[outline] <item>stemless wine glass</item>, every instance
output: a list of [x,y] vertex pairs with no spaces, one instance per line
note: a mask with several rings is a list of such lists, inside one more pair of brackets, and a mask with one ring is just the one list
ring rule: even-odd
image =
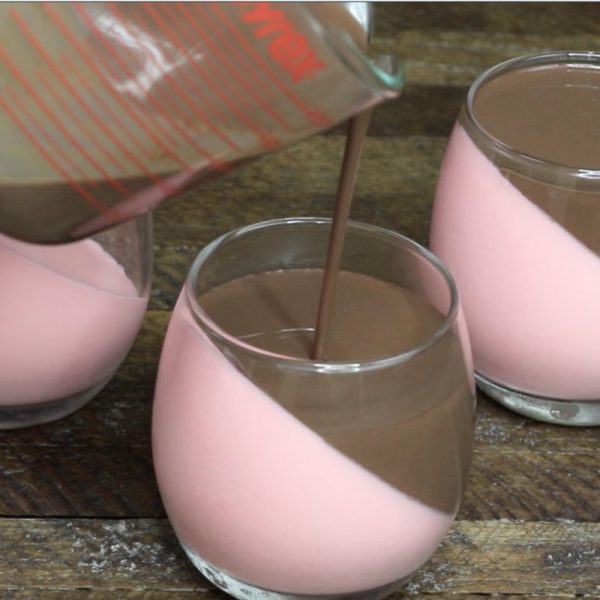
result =
[[431,249],[452,271],[460,291],[471,338],[478,384],[487,394],[509,408],[538,420],[573,425],[600,425],[600,257],[600,54],[591,52],[552,52],[513,59],[484,72],[471,86],[448,145],[438,181],[431,230]]
[[0,234],[0,327],[2,334],[0,349],[0,430],[40,424],[58,419],[75,411],[95,396],[110,379],[128,352],[140,327],[148,300],[152,266],[151,217],[147,215],[101,233],[90,239],[59,246],[40,246],[19,241]]
[[474,418],[474,388],[468,343],[453,281],[441,263],[424,248],[392,231],[350,222],[336,286],[327,362],[309,359],[330,226],[330,219],[291,218],[260,223],[228,233],[204,248],[195,260],[171,318],[161,357],[153,411],[153,453],[157,478],[167,514],[188,557],[205,577],[237,598],[382,597],[401,585],[432,555],[452,523],[461,499],[471,455]]

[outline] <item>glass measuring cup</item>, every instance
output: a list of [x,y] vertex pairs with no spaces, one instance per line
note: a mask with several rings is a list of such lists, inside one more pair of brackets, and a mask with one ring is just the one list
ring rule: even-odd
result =
[[221,174],[252,158],[277,149],[330,126],[397,93],[403,80],[399,74],[390,75],[371,63],[360,48],[361,25],[342,4],[328,3],[156,3],[7,3],[0,5],[0,135],[0,228],[8,235],[36,242],[62,242],[84,237],[154,208],[159,203],[210,176]]

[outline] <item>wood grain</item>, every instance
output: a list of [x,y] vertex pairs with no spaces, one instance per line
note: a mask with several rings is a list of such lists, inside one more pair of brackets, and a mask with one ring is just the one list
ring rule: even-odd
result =
[[[27,572],[27,588],[61,589],[65,591],[92,588],[105,591],[192,592],[201,594],[211,591],[213,586],[195,572],[180,550],[169,526],[164,520],[103,520],[0,519],[0,591],[21,587],[23,571]],[[600,523],[523,523],[508,521],[457,522],[446,537],[438,551],[398,596],[418,597],[425,594],[532,594],[551,595],[600,594],[600,581],[597,576],[600,565]]]
[[106,448],[91,447],[87,448],[35,447],[15,446],[10,448],[4,447],[0,453],[0,485],[2,489],[0,496],[0,515],[34,516],[39,515],[69,517],[74,515],[95,517],[160,516],[164,514],[155,482],[150,449],[110,447]]
[[[128,590],[117,589],[107,590],[80,588],[74,590],[64,589],[52,589],[45,588],[11,589],[0,590],[2,600],[150,600],[226,600],[232,597],[218,590],[199,591],[195,590],[170,590],[166,591]],[[390,596],[390,600],[400,600],[407,597],[413,600],[459,600],[481,600],[489,595],[477,594],[433,593],[413,593],[405,591],[400,591]],[[492,596],[496,599],[509,600],[540,600],[540,594],[504,594]],[[581,598],[585,596],[566,593],[554,593],[543,595],[544,600],[561,600],[573,598]]]
[[[109,590],[82,588],[72,590],[66,589],[52,589],[45,587],[43,588],[10,589],[0,590],[2,600],[146,600],[226,600],[232,597],[218,590],[199,591],[195,590],[170,590],[166,591],[128,590],[117,589]],[[390,596],[390,600],[400,600],[407,597],[413,600],[469,600],[481,600],[489,595],[479,594],[431,593],[427,592],[422,594],[404,591],[396,593]],[[541,596],[537,594],[494,594],[492,598],[504,600],[540,600]],[[544,600],[562,600],[574,598],[593,597],[566,593],[544,594]]]
[[415,3],[399,2],[374,2],[376,32],[387,37],[392,37],[399,32],[424,29],[431,32],[457,31],[468,34],[505,32],[520,35],[536,34],[551,39],[558,33],[578,35],[585,33],[600,33],[600,26],[597,16],[597,8],[592,4],[581,3],[575,8],[568,2],[545,3],[529,2],[510,3],[500,2],[491,2],[483,4],[458,2],[419,2]]
[[[154,477],[150,448],[87,448],[82,460],[81,449],[47,448],[17,446],[0,448],[0,516],[30,516],[41,515],[60,517],[82,516],[93,517],[149,517],[164,516]],[[470,520],[509,519],[558,521],[562,519],[590,522],[600,521],[600,481],[597,451],[547,454],[523,450],[519,451],[475,447],[473,464],[460,514],[461,518]],[[104,458],[108,452],[112,458],[109,462]]]

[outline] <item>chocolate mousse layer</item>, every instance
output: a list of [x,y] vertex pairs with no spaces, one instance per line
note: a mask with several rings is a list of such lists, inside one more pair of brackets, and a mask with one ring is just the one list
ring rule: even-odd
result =
[[598,224],[600,212],[600,182],[583,177],[577,182],[561,173],[561,167],[584,170],[600,170],[600,138],[598,127],[600,120],[600,69],[574,61],[570,64],[531,67],[503,74],[489,81],[478,90],[473,103],[474,116],[485,131],[493,137],[518,152],[560,166],[541,180],[528,174],[526,166],[519,174],[511,168],[504,168],[501,157],[490,156],[498,165],[504,174],[523,194],[595,253],[600,255],[600,229]]
[[[341,373],[334,369],[326,374],[305,367],[311,363],[298,361],[292,366],[228,348],[224,352],[244,374],[296,417],[344,454],[393,486],[430,506],[451,514],[456,511],[470,462],[474,413],[473,397],[459,339],[452,329],[431,344],[430,340],[444,322],[444,316],[420,296],[396,285],[359,273],[340,271],[337,279],[330,327],[327,333],[328,363],[353,362],[357,367]],[[319,268],[269,272],[247,276],[219,286],[201,296],[200,304],[209,316],[221,329],[253,346],[279,355],[308,361],[311,353],[323,271]],[[424,345],[430,345],[410,358],[397,356]],[[385,358],[385,365],[372,362]]]

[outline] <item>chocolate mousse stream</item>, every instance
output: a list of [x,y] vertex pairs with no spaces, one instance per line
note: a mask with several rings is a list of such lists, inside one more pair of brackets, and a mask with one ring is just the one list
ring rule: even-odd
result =
[[332,223],[328,250],[321,289],[321,294],[315,333],[315,339],[311,357],[314,361],[327,358],[327,340],[329,323],[331,318],[332,306],[336,280],[341,258],[347,222],[350,210],[360,157],[371,116],[373,109],[369,109],[349,121],[345,150],[338,185],[335,208]]

